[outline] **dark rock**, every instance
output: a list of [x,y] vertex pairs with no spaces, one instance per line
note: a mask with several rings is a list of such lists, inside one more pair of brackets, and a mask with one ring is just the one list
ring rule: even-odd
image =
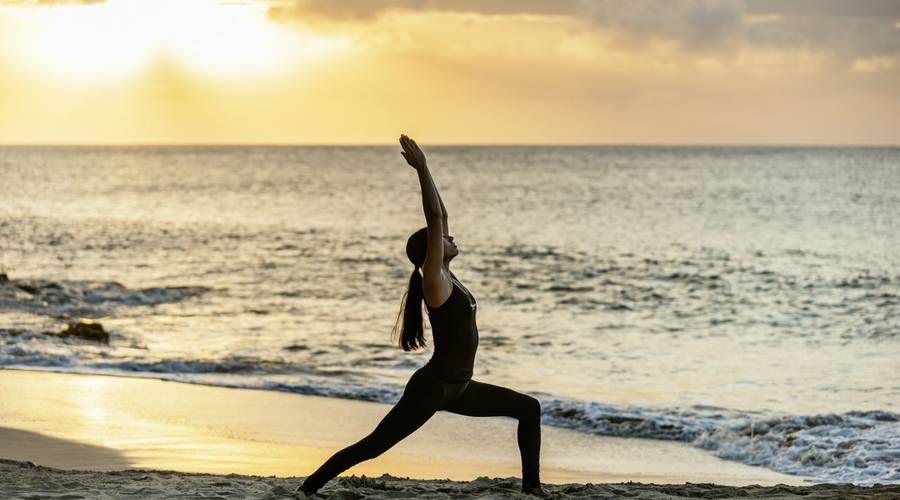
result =
[[0,272],[0,283],[4,283],[9,282],[9,279],[7,273],[3,272]]
[[72,336],[91,341],[100,342],[105,344],[109,344],[109,335],[100,323],[83,320],[77,323],[73,323],[68,325],[67,329],[60,333],[60,337],[67,337]]

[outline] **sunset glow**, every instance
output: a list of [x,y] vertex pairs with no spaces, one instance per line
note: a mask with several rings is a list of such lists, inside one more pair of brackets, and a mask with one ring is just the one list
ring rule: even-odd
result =
[[896,144],[900,135],[900,8],[885,7],[826,8],[814,2],[797,2],[788,7],[761,0],[710,2],[679,1],[659,9],[653,1],[633,2],[586,0],[514,2],[429,1],[329,2],[318,0],[179,0],[37,1],[5,0],[0,7],[0,143],[390,143],[402,129],[434,143],[736,143]]
[[131,76],[159,57],[169,57],[198,73],[215,77],[240,78],[261,78],[341,46],[341,41],[285,28],[268,21],[264,6],[245,3],[226,3],[210,0],[113,0],[99,5],[63,5],[50,8],[11,8],[10,17],[23,35],[21,40],[30,50],[19,52],[19,63],[37,72],[45,72],[49,77],[79,81],[100,81]]

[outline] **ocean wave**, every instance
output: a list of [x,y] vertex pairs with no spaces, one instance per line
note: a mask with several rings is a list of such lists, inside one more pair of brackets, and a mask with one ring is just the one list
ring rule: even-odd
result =
[[618,408],[600,403],[553,400],[544,403],[544,419],[550,424],[600,435],[682,441],[712,452],[722,458],[811,478],[820,482],[848,482],[858,484],[893,483],[900,482],[900,415],[885,411],[852,411],[841,414],[832,413],[806,416],[788,415],[777,416],[705,406],[696,406],[684,409]]
[[59,359],[47,358],[44,362],[0,363],[0,369],[17,369],[69,373],[147,378],[220,387],[266,390],[299,394],[391,404],[396,403],[403,392],[403,385],[398,385],[391,387],[375,385],[370,383],[348,381],[346,377],[332,378],[333,373],[326,371],[315,374],[302,374],[300,369],[288,377],[263,373],[246,374],[222,372],[214,369],[206,370],[196,370],[195,364],[188,361],[169,361],[168,366],[174,367],[194,365],[187,371],[163,371],[141,370],[139,366],[123,363],[124,367],[113,363],[98,363],[78,364],[76,359]]
[[61,316],[97,318],[107,315],[112,309],[123,306],[151,306],[160,304],[178,302],[204,293],[209,290],[204,287],[155,287],[139,289],[130,289],[116,282],[80,281],[21,280],[8,280],[0,280],[0,310],[21,311],[51,316]]
[[89,368],[118,370],[128,372],[164,373],[203,374],[256,375],[311,375],[329,377],[352,378],[360,374],[356,371],[339,368],[333,369],[312,366],[302,363],[295,363],[282,360],[265,359],[252,356],[229,356],[221,359],[166,359],[155,361],[150,361],[92,362],[84,365]]
[[[207,375],[220,374],[236,377],[250,375],[294,376],[299,375],[353,379],[360,376],[361,372],[340,368],[315,367],[305,363],[291,362],[279,359],[266,359],[253,356],[229,356],[219,359],[192,359],[172,358],[153,360],[145,360],[130,358],[116,359],[105,351],[97,352],[98,346],[78,339],[47,339],[47,342],[8,342],[0,343],[0,366],[76,368],[96,371],[123,373]],[[38,341],[46,332],[30,332],[22,334]],[[89,351],[68,350],[64,347],[74,347],[77,343]],[[9,335],[10,331],[0,329],[0,341]]]

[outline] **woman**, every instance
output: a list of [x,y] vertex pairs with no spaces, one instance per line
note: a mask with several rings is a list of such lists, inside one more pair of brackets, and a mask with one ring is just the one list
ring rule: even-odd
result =
[[409,379],[401,398],[371,433],[356,443],[334,454],[299,487],[299,491],[311,496],[328,481],[347,469],[363,461],[377,457],[420,427],[435,413],[442,410],[469,416],[506,416],[518,419],[517,437],[522,461],[522,492],[543,497],[548,495],[541,487],[539,479],[540,433],[540,402],[533,397],[502,387],[472,380],[474,358],[478,343],[478,335],[475,317],[477,306],[475,299],[449,269],[449,262],[460,253],[448,231],[447,213],[427,167],[425,155],[412,138],[402,135],[400,141],[406,161],[418,173],[427,225],[408,238],[406,253],[414,267],[401,311],[403,318],[399,344],[406,352],[425,346],[421,307],[424,300],[432,327],[435,348],[432,358]]

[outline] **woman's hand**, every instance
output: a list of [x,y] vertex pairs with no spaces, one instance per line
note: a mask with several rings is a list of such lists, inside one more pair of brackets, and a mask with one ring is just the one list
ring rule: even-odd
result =
[[417,171],[423,168],[427,167],[426,157],[415,141],[404,134],[402,134],[399,140],[403,150],[401,154],[406,160],[409,165]]

